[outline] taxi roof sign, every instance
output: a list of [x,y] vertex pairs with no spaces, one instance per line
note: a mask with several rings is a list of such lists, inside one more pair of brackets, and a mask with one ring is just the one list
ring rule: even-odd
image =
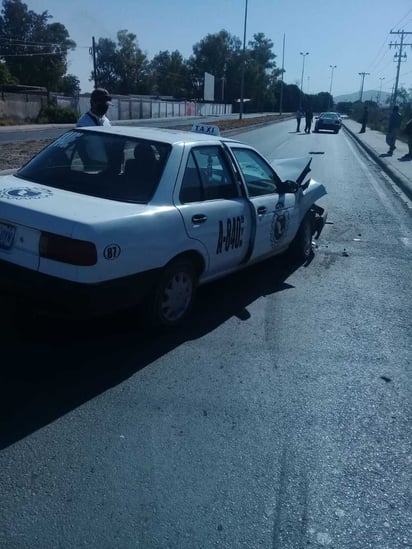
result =
[[220,134],[218,126],[202,124],[198,124],[194,123],[192,127],[192,132],[201,133],[215,136],[219,136]]

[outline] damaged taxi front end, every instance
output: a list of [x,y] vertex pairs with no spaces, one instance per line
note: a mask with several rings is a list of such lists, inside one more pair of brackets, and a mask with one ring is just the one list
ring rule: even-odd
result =
[[312,156],[304,156],[295,158],[277,159],[271,162],[271,165],[281,180],[281,192],[295,192],[296,201],[299,206],[300,214],[300,222],[309,216],[312,235],[315,239],[318,239],[325,224],[327,219],[327,211],[315,203],[328,193],[323,184],[310,178],[305,179],[311,170]]

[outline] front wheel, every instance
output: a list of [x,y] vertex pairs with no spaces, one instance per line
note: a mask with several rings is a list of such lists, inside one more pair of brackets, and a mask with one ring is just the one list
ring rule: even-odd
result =
[[301,262],[306,262],[312,257],[313,253],[312,243],[313,225],[313,214],[309,211],[303,219],[296,235],[290,247],[292,259]]
[[174,260],[166,266],[154,290],[150,300],[150,315],[152,324],[159,326],[174,327],[181,323],[188,315],[192,307],[195,294],[197,279],[196,271],[193,264],[190,260],[182,258]]

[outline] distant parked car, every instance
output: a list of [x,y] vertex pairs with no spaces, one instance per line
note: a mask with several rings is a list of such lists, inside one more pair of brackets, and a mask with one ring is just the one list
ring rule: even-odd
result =
[[321,130],[327,130],[332,131],[337,134],[341,127],[341,119],[337,112],[325,112],[320,114],[316,120],[315,125],[314,131],[317,132]]

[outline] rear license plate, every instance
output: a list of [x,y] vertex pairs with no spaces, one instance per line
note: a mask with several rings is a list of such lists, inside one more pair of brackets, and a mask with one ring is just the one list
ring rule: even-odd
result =
[[12,248],[14,240],[15,234],[15,226],[0,222],[0,249],[9,250]]

